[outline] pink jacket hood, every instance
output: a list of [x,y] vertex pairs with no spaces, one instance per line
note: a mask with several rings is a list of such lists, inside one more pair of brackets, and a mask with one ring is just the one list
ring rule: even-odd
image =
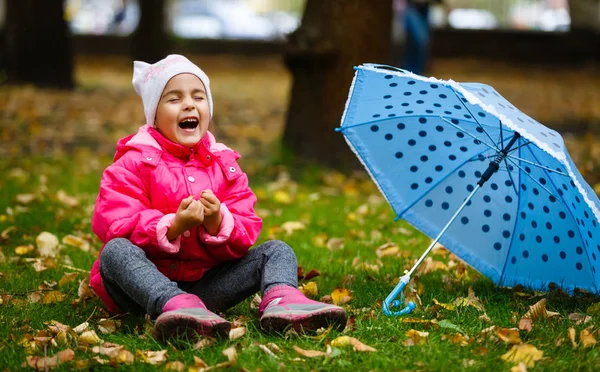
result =
[[[144,250],[147,256],[165,276],[177,281],[195,281],[202,277],[206,271],[222,262],[242,257],[256,241],[262,226],[262,221],[254,211],[256,197],[249,187],[247,177],[237,163],[240,154],[217,142],[209,131],[194,148],[187,148],[168,140],[152,127],[144,125],[134,134],[124,138],[118,142],[113,164],[107,167],[103,174],[92,220],[92,230],[104,244],[115,238],[126,238]],[[181,200],[191,195],[198,199],[202,191],[210,188],[221,202],[222,225],[217,235],[209,235],[202,226],[188,230],[173,241],[167,239],[166,234],[172,223]],[[91,269],[90,284],[112,313],[120,312],[105,291],[99,271],[100,263],[98,258]]]

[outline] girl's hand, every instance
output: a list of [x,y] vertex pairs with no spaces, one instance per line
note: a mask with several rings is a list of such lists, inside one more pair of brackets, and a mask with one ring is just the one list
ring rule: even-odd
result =
[[202,192],[199,202],[201,203],[204,209],[204,225],[205,229],[209,234],[213,235],[217,235],[220,229],[222,218],[220,211],[220,206],[221,204],[219,200],[213,193],[211,190],[207,189]]
[[199,201],[193,199],[193,195],[187,198],[182,200],[176,213],[175,219],[167,232],[167,237],[169,241],[172,241],[185,231],[197,226],[203,224],[205,217],[203,204]]

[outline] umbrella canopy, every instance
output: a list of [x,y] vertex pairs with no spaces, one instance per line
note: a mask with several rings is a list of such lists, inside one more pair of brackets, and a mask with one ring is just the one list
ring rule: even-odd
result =
[[409,72],[381,65],[365,64],[357,68],[339,130],[363,164],[397,215],[431,237],[438,237],[442,244],[470,265],[500,286],[522,285],[537,290],[547,290],[550,281],[570,292],[578,288],[598,293],[600,288],[600,200],[582,177],[571,158],[559,133],[541,124],[520,111],[488,85],[476,83],[460,83],[419,76]]

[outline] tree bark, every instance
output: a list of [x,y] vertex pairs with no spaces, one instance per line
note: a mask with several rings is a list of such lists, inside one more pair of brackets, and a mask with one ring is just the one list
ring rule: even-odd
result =
[[293,77],[293,83],[283,139],[284,145],[300,158],[310,160],[345,171],[358,168],[360,164],[344,140],[343,135],[334,131],[335,127],[339,126],[352,79],[354,74],[353,67],[368,62],[389,63],[391,42],[392,0],[308,0],[301,26],[290,37],[285,56],[285,62]]
[[39,86],[63,88],[73,88],[73,60],[71,39],[66,21],[64,19],[64,0],[47,0],[43,1],[29,0],[8,0],[6,4],[6,68],[9,82],[20,83],[31,83]]
[[132,47],[132,56],[134,60],[138,60],[153,64],[167,55],[169,48],[169,40],[166,31],[166,0],[144,0],[139,2],[140,8],[140,20],[137,28],[134,32],[131,39]]

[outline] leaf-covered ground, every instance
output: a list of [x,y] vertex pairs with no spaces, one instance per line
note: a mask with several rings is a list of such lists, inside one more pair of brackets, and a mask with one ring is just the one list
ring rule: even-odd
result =
[[[235,324],[229,340],[208,340],[192,345],[161,345],[151,337],[151,323],[130,317],[109,317],[88,288],[86,278],[101,244],[90,231],[91,215],[102,169],[110,163],[115,140],[137,128],[143,119],[141,104],[130,86],[130,64],[122,59],[79,58],[77,67],[78,89],[73,92],[60,92],[24,87],[0,87],[0,283],[0,365],[8,370],[27,368],[157,370],[195,371],[216,369],[245,370],[427,370],[474,369],[594,370],[600,355],[596,340],[600,338],[600,307],[598,299],[582,292],[570,297],[556,289],[543,293],[496,287],[442,247],[433,250],[405,294],[419,305],[408,318],[383,317],[380,303],[431,240],[402,221],[394,222],[393,212],[364,173],[347,176],[316,167],[298,169],[280,160],[277,141],[282,129],[290,83],[288,74],[277,59],[254,58],[196,57],[196,61],[211,75],[216,114],[214,130],[219,138],[245,155],[242,165],[251,175],[251,185],[258,196],[258,212],[266,222],[259,240],[282,239],[294,247],[298,257],[301,289],[312,298],[338,303],[346,308],[351,318],[344,332],[325,330],[316,335],[266,335],[259,330],[255,302],[250,298],[223,315]],[[528,71],[509,66],[496,66],[492,75],[474,62],[439,61],[431,75],[462,81],[484,81],[494,86],[521,109],[542,121],[547,112],[568,122],[567,112],[576,112],[580,122],[595,123],[598,119],[598,78],[593,71],[554,71],[544,74],[535,68]],[[600,182],[598,167],[600,153],[597,135],[567,136],[567,144],[582,173],[593,186]],[[565,86],[582,87],[567,93]]]

